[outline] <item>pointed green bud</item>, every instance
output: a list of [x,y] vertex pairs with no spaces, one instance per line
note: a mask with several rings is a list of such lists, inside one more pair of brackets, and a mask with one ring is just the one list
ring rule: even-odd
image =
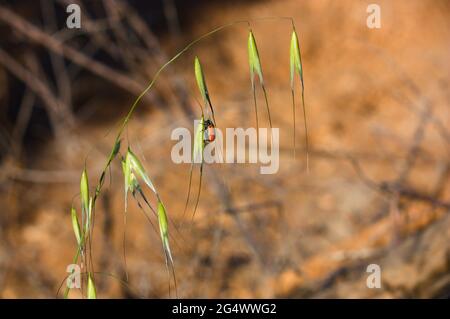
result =
[[259,55],[257,47],[255,38],[252,32],[252,31],[249,32],[248,41],[248,52],[250,71],[252,86],[253,88],[254,86],[254,81],[255,71],[258,76],[262,85],[264,84],[262,69]]

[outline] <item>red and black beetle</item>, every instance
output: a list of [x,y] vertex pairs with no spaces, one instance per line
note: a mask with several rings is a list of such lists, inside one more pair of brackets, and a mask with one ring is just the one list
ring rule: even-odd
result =
[[213,122],[209,119],[204,122],[204,142],[207,144],[214,141],[216,136],[215,133],[215,127]]

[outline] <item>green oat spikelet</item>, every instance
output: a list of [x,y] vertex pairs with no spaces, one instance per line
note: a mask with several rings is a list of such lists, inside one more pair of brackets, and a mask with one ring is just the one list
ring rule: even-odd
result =
[[124,176],[124,195],[125,213],[127,212],[128,202],[128,193],[132,193],[134,195],[135,191],[139,189],[140,188],[139,183],[132,169],[131,158],[131,156],[127,156],[126,159],[121,161],[122,169]]
[[203,161],[203,154],[205,145],[204,138],[204,126],[205,121],[203,116],[202,116],[197,126],[194,137],[193,153],[192,157],[193,161],[193,163],[202,163]]
[[293,118],[294,130],[293,138],[294,148],[294,156],[295,158],[296,142],[296,127],[295,104],[295,73],[297,73],[299,77],[301,84],[302,104],[304,120],[305,136],[306,160],[306,164],[307,172],[309,172],[309,154],[308,135],[306,115],[306,111],[304,95],[304,87],[303,70],[300,47],[298,37],[294,26],[291,37],[290,50],[290,81],[292,97]]
[[[127,222],[127,215],[128,197],[128,193],[131,193],[133,197],[136,201],[139,207],[145,215],[145,212],[141,204],[135,194],[140,194],[150,209],[154,211],[141,188],[137,177],[138,175],[155,195],[160,202],[160,199],[156,189],[153,184],[151,180],[147,174],[142,164],[134,153],[133,153],[129,147],[125,159],[122,159],[121,165],[124,176],[124,201],[125,205],[124,218],[124,228],[126,230]],[[127,263],[126,260],[126,244],[126,232],[124,229],[123,243],[125,274],[128,281]],[[147,220],[151,223],[150,219]]]
[[126,232],[127,220],[128,198],[128,192],[134,193],[134,185],[138,183],[132,171],[131,164],[131,158],[127,153],[126,159],[122,159],[121,163],[124,176],[124,225],[123,248],[123,252],[124,266],[126,279],[128,282],[128,276],[126,256]]
[[164,205],[160,200],[158,203],[158,210],[157,208],[159,226],[161,238],[163,245],[164,250],[167,252],[167,256],[172,263],[173,261],[172,255],[171,253],[169,243],[168,222],[168,221]]
[[[157,210],[158,220],[160,232],[161,239],[164,252],[167,270],[170,278],[170,273],[169,268],[171,270],[174,282],[176,295],[177,293],[177,285],[173,259],[169,243],[168,219],[164,205],[162,201],[158,200],[158,205]],[[169,295],[170,293],[170,281],[169,283]]]
[[130,158],[128,155],[125,160],[122,160],[122,168],[124,176],[124,196],[125,194],[124,200],[125,208],[125,212],[127,212],[128,200],[127,202],[128,197],[128,193],[131,189],[132,185],[131,180],[131,165]]
[[131,172],[136,172],[150,189],[157,195],[157,191],[152,182],[148,176],[143,166],[136,156],[131,150],[132,149],[128,148],[127,158],[126,162],[127,161],[129,160],[129,164],[131,169]]
[[303,74],[301,58],[300,52],[299,45],[298,37],[295,30],[293,30],[291,38],[290,49],[290,78],[291,88],[294,89],[294,80],[295,72],[297,71],[301,81],[303,82]]
[[91,222],[92,213],[93,199],[89,194],[89,184],[87,171],[85,166],[83,170],[80,183],[81,204],[82,210],[82,219],[84,238],[88,232]]
[[88,206],[86,217],[85,226],[85,231],[86,233],[89,232],[89,231],[91,224],[92,215],[93,199],[92,197],[89,197]]
[[91,273],[88,273],[87,293],[87,298],[90,299],[97,299],[97,295],[94,281],[91,275]]
[[80,186],[81,202],[83,213],[86,217],[89,207],[89,187],[88,176],[87,171],[85,166],[81,176]]
[[248,42],[248,52],[250,71],[252,87],[254,87],[255,86],[254,81],[255,71],[258,76],[261,84],[263,85],[264,83],[263,74],[261,64],[257,47],[255,38],[252,31],[249,31]]
[[209,99],[209,95],[205,80],[205,77],[202,68],[201,64],[197,56],[196,55],[194,62],[194,68],[196,81],[200,92],[203,98],[205,104],[208,103]]
[[74,207],[72,207],[71,210],[71,216],[72,224],[75,235],[78,245],[79,246],[81,246],[82,240],[81,232],[79,223],[76,211]]
[[258,76],[259,80],[264,96],[268,117],[270,127],[272,130],[272,124],[269,106],[267,94],[264,81],[262,67],[260,58],[256,42],[255,37],[252,31],[250,29],[247,43],[248,49],[248,55],[250,71],[251,83],[253,94],[255,112],[256,120],[257,132],[259,132],[258,114],[257,105],[256,95],[255,74]]
[[197,85],[202,96],[205,107],[208,106],[211,112],[212,118],[215,126],[217,124],[216,123],[213,106],[212,105],[208,89],[206,83],[205,76],[199,59],[196,55],[194,62],[194,71],[197,84]]

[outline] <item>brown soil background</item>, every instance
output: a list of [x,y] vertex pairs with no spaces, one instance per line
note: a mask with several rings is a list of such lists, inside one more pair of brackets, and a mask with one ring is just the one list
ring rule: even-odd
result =
[[[193,223],[174,231],[172,244],[178,281],[178,295],[182,297],[269,297],[335,297],[342,298],[445,297],[450,295],[450,220],[449,145],[450,7],[448,1],[377,1],[382,9],[382,29],[366,28],[367,5],[374,1],[235,1],[205,4],[188,13],[189,21],[178,43],[186,43],[215,27],[236,20],[269,16],[293,16],[302,46],[311,152],[309,174],[305,173],[303,121],[299,107],[297,122],[299,150],[295,159],[292,155],[292,120],[289,84],[289,22],[277,20],[258,21],[252,25],[258,44],[267,84],[274,126],[280,128],[280,169],[276,175],[259,175],[259,165],[210,165],[206,167],[200,204]],[[54,297],[76,247],[69,214],[73,196],[78,192],[80,172],[86,156],[92,185],[97,178],[113,139],[115,124],[133,100],[131,96],[118,100],[100,94],[88,104],[101,105],[100,111],[78,125],[77,130],[63,139],[53,139],[40,146],[27,169],[65,172],[63,181],[31,182],[15,178],[4,187],[0,196],[3,240],[0,244],[0,294],[1,298]],[[236,26],[203,41],[171,67],[187,84],[193,97],[198,97],[192,70],[193,55],[198,55],[202,61],[220,127],[255,126],[247,63],[246,26]],[[193,127],[182,116],[179,107],[172,104],[167,112],[144,101],[130,123],[127,138],[144,163],[165,201],[169,214],[179,226],[188,184],[189,165],[174,165],[170,159],[172,128],[181,126]],[[97,276],[99,297],[168,297],[167,276],[159,239],[135,205],[131,203],[127,229],[127,261],[131,289],[106,276]],[[123,236],[123,188],[119,165],[114,163],[111,186],[107,186],[97,208],[94,255],[96,270],[123,278],[122,240]],[[210,181],[213,175],[226,182],[237,207],[256,206],[248,210],[239,210],[238,220],[225,212]],[[382,273],[382,289],[368,289],[366,267],[372,263],[380,264]],[[408,171],[398,185],[383,191],[369,186],[366,178],[381,187],[398,180],[406,166]],[[163,38],[165,51],[174,53],[181,46]],[[162,92],[169,77],[164,75],[155,90]],[[261,123],[267,123],[261,98]],[[362,173],[355,169],[350,158],[357,160]],[[157,66],[148,66],[150,75]]]

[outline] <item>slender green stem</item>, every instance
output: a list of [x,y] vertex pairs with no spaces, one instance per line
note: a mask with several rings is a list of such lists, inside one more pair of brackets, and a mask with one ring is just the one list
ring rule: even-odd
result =
[[127,220],[127,212],[124,212],[124,227],[122,243],[123,254],[124,268],[125,276],[127,283],[129,279],[128,272],[127,262],[126,255],[126,238]]
[[267,93],[266,90],[264,83],[261,83],[261,85],[263,92],[264,97],[267,110],[269,123],[270,129],[270,134],[271,148],[274,147],[274,144],[272,130],[273,128],[272,123],[269,106]]
[[191,189],[192,183],[193,169],[194,163],[192,162],[190,166],[189,180],[188,191],[187,195],[184,209],[182,217],[182,219],[184,219],[187,209],[189,201]]
[[199,185],[198,190],[196,201],[193,213],[191,220],[191,222],[194,218],[199,202],[201,192],[202,184],[203,166],[203,160],[202,158],[202,163],[200,165]]
[[295,104],[295,95],[294,90],[295,89],[291,88],[292,101],[293,119],[293,144],[294,152],[293,150],[294,158],[295,160],[296,154],[296,121]]
[[306,168],[308,174],[309,172],[309,145],[308,140],[309,142],[306,115],[306,111],[304,95],[304,90],[303,77],[301,78],[302,88],[302,103],[304,119],[305,137],[306,158]]
[[256,125],[257,145],[257,149],[259,149],[259,125],[258,114],[257,105],[256,92],[256,88],[254,84],[252,85],[253,97],[255,113]]
[[269,123],[271,130],[272,128],[272,123],[270,111],[269,106],[267,93],[265,87],[264,83],[263,85],[262,83],[261,85],[263,92],[263,93],[265,100],[265,102],[267,110]]

